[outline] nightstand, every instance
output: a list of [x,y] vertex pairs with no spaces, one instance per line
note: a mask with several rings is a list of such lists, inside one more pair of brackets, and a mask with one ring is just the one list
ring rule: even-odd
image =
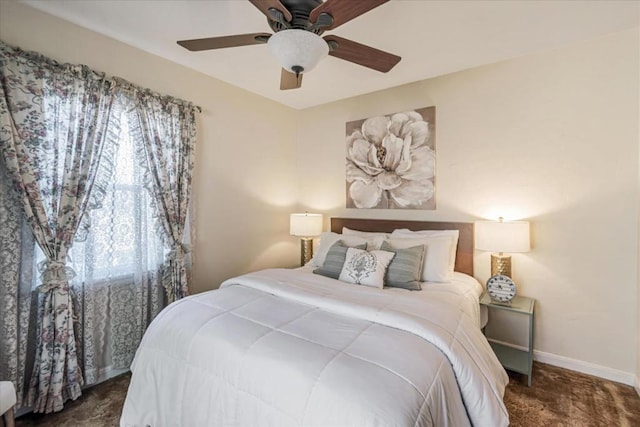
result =
[[486,292],[481,297],[480,304],[486,306],[489,312],[489,321],[488,326],[491,322],[491,311],[498,310],[509,312],[517,316],[525,316],[528,324],[528,334],[527,347],[525,347],[486,337],[499,360],[505,369],[520,373],[527,375],[527,385],[531,386],[531,380],[533,356],[534,324],[534,311],[535,299],[519,296],[514,297],[510,305],[493,302]]

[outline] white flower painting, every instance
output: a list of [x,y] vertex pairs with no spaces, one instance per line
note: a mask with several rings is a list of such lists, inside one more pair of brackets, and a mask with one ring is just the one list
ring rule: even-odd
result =
[[416,110],[350,122],[346,126],[346,161],[347,208],[410,209],[435,210],[435,106]]

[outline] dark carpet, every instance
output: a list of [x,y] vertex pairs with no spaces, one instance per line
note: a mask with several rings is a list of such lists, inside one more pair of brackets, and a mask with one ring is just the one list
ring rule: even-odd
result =
[[[510,415],[511,426],[537,426],[599,427],[603,426],[640,427],[640,397],[632,387],[536,362],[531,387],[527,387],[524,379],[512,374],[505,396],[505,403]],[[119,417],[130,378],[130,374],[125,374],[86,390],[78,400],[65,404],[65,409],[58,413],[46,415],[36,414],[28,414],[16,419],[16,427],[39,426],[55,426],[74,427],[78,426],[101,427],[119,426]]]

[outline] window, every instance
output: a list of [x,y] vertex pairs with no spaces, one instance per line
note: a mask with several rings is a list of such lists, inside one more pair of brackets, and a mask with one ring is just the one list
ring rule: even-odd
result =
[[[111,183],[100,208],[89,210],[90,227],[85,240],[74,242],[69,254],[70,265],[77,275],[72,281],[72,285],[85,284],[107,284],[113,281],[131,281],[132,275],[142,275],[151,270],[156,271],[163,260],[166,250],[156,231],[151,200],[144,186],[145,173],[143,153],[136,149],[138,143],[131,134],[126,113],[122,113],[117,153],[114,159]],[[38,248],[37,262],[44,261],[45,257]]]

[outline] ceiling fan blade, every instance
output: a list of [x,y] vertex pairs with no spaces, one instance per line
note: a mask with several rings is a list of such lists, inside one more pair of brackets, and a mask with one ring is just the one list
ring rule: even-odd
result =
[[280,88],[282,90],[296,89],[301,87],[303,74],[302,73],[297,75],[288,71],[283,68],[281,73],[281,77]]
[[309,19],[311,23],[315,23],[321,13],[327,13],[333,17],[333,22],[330,26],[322,28],[325,30],[331,30],[379,6],[390,0],[327,0],[319,5],[310,12]]
[[385,73],[391,70],[402,58],[396,55],[367,46],[356,42],[333,35],[322,37],[328,42],[331,47],[329,55]]
[[289,23],[292,19],[292,16],[289,10],[278,0],[248,0],[266,16],[270,19],[276,20],[274,15],[270,14],[269,9],[275,9],[279,11],[283,14],[285,20]]
[[198,51],[233,47],[257,44],[262,44],[267,42],[271,34],[267,33],[253,33],[251,34],[247,34],[196,39],[178,41],[177,44],[191,51]]

